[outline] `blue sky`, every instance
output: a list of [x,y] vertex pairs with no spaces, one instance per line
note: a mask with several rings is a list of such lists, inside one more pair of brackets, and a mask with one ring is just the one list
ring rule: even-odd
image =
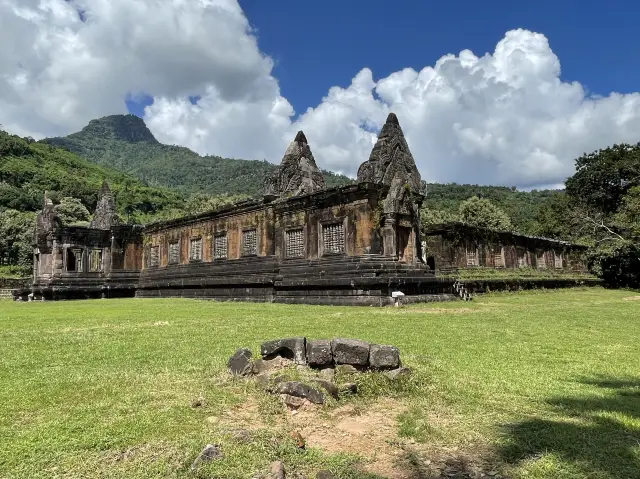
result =
[[[274,76],[278,79],[282,93],[293,105],[297,115],[318,104],[331,86],[348,86],[350,80],[362,67],[370,67],[376,80],[408,66],[418,70],[433,63],[445,54],[458,54],[461,50],[470,49],[478,56],[491,52],[507,30],[522,28],[545,34],[551,47],[561,61],[563,81],[579,81],[590,93],[604,95],[613,91],[623,93],[637,91],[639,86],[640,38],[636,20],[640,14],[640,3],[621,0],[598,2],[570,0],[540,0],[525,2],[498,0],[483,2],[468,0],[443,2],[408,0],[391,2],[379,0],[335,0],[311,1],[289,0],[240,0],[240,4],[255,31],[260,49],[275,61]],[[146,97],[127,100],[129,111],[142,117],[144,107],[152,102],[152,97]]]
[[604,95],[612,91],[626,93],[639,90],[640,40],[637,21],[640,16],[640,2],[613,0],[605,2],[566,0],[507,1],[503,0],[423,1],[341,0],[306,1],[292,0],[239,0],[251,24],[257,31],[259,47],[276,61],[274,75],[278,78],[283,95],[292,103],[297,113],[318,104],[331,85],[347,87],[350,79],[363,67],[371,68],[376,79],[409,66],[419,70],[449,53],[457,54],[464,49],[471,49],[478,57],[493,50],[506,31],[521,28],[544,34],[561,62],[563,81],[580,81],[590,92]]

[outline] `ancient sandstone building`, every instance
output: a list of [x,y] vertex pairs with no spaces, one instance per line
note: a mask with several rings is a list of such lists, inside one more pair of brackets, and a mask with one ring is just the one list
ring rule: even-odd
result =
[[[382,305],[391,303],[393,291],[402,291],[409,302],[439,299],[452,292],[452,280],[436,277],[436,263],[465,265],[447,245],[446,234],[431,236],[424,242],[420,236],[419,208],[423,198],[420,176],[396,116],[390,113],[368,160],[359,167],[357,184],[327,190],[304,133],[299,132],[288,148],[275,174],[265,180],[265,196],[206,213],[147,225],[120,225],[116,216],[113,198],[106,184],[102,187],[94,219],[89,227],[61,227],[50,201],[46,200],[38,219],[34,239],[34,282],[28,291],[17,292],[17,296],[49,299],[132,296],[145,297],[193,297],[229,300],[270,301],[293,303]],[[423,251],[424,245],[432,249],[432,254]]]

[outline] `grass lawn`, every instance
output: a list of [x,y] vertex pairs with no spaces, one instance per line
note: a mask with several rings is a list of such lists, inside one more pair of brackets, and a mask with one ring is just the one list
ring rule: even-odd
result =
[[[640,478],[640,292],[584,289],[485,295],[469,303],[460,302],[392,308],[320,307],[176,300],[100,300],[42,303],[0,302],[0,478],[182,477],[251,478],[268,471],[271,460],[282,459],[290,477],[312,477],[320,469],[328,469],[341,478],[377,478],[480,477],[480,473],[511,478]],[[315,338],[349,337],[399,346],[403,362],[414,370],[410,378],[394,383],[377,373],[358,376],[359,396],[294,415],[248,380],[233,380],[225,372],[225,361],[237,347],[247,346],[257,353],[262,340],[299,335]],[[190,472],[190,465],[206,443],[219,444],[224,457]],[[290,432],[297,429],[307,441],[306,450],[297,449]],[[203,407],[190,407],[197,397],[205,398]]]

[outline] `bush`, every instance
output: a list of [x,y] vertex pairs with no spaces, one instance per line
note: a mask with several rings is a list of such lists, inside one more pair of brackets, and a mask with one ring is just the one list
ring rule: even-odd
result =
[[593,249],[588,253],[588,263],[590,271],[597,276],[603,279],[608,286],[613,287],[628,287],[635,288],[640,287],[640,245],[632,242],[619,240]]

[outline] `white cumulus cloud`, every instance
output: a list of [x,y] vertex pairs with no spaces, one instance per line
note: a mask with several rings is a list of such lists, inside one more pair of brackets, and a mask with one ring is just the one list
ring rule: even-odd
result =
[[38,138],[75,132],[93,118],[126,111],[125,98],[141,94],[151,95],[155,101],[145,111],[145,120],[159,141],[187,146],[203,154],[278,162],[297,130],[304,129],[319,166],[352,175],[367,158],[378,130],[391,110],[397,114],[424,179],[528,187],[559,184],[573,172],[574,159],[582,153],[618,142],[637,142],[640,138],[640,93],[590,96],[580,83],[560,80],[561,65],[544,35],[524,30],[508,31],[493,52],[478,56],[469,50],[445,56],[419,71],[407,68],[378,79],[368,67],[361,70],[347,88],[331,87],[319,104],[295,117],[292,106],[281,94],[276,77],[272,75],[273,61],[262,53],[248,21],[236,0],[0,0],[0,122],[6,130]]

